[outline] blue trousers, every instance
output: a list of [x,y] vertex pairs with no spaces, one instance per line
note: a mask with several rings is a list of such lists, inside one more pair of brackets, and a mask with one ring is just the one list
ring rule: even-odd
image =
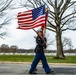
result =
[[35,57],[31,65],[30,72],[29,70],[30,73],[34,72],[35,69],[37,65],[40,60],[42,61],[42,64],[46,73],[50,72],[51,69],[49,67],[47,63],[47,61],[44,53],[36,53]]

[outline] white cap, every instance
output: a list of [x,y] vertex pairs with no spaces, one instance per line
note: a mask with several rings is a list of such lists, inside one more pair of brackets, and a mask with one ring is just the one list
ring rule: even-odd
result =
[[37,32],[42,32],[42,30],[37,30]]

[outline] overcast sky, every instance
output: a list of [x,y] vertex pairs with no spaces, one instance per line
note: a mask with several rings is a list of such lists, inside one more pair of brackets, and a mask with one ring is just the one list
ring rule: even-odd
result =
[[[6,11],[6,12],[10,13],[8,14],[11,15],[12,20],[8,26],[7,24],[4,28],[7,32],[8,33],[7,36],[4,36],[4,39],[1,39],[0,37],[0,46],[2,44],[6,44],[10,46],[12,45],[16,45],[20,48],[28,49],[35,48],[35,44],[36,45],[34,36],[36,36],[36,34],[32,29],[30,30],[22,30],[16,29],[18,25],[17,20],[17,13],[20,12],[24,11],[27,9],[26,8],[22,8],[18,9],[14,9],[9,12],[7,12],[10,10]],[[71,38],[72,42],[74,47],[72,48],[76,48],[76,31],[66,31],[68,32],[63,32],[63,37],[65,37],[65,36],[69,38]],[[49,39],[51,40],[55,40],[55,33],[51,32],[52,31],[47,31],[48,36],[49,34]],[[48,49],[54,49],[52,50],[56,49],[56,47],[55,42],[54,44],[49,46]],[[39,28],[36,28],[37,31]]]

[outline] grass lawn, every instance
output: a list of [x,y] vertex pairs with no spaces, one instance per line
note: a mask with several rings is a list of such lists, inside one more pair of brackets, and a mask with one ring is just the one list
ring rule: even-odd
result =
[[[34,58],[35,57],[31,55],[27,56],[29,55],[0,55],[0,62],[32,62]],[[76,56],[66,56],[66,58],[64,59],[54,59],[53,56],[46,56],[48,63],[76,63]]]

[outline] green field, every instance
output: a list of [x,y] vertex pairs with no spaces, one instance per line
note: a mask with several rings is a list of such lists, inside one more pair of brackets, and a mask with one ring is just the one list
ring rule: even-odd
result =
[[[32,62],[34,58],[34,56],[32,55],[27,56],[29,55],[0,55],[0,62]],[[76,63],[76,56],[66,56],[66,58],[64,59],[54,59],[53,56],[46,56],[48,63]]]

